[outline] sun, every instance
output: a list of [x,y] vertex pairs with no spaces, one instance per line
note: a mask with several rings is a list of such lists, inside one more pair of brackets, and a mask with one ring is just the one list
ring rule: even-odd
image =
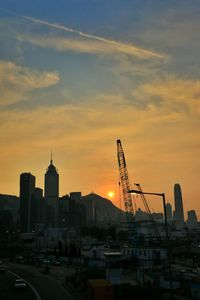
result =
[[109,191],[108,194],[107,194],[109,198],[113,198],[115,194],[113,191]]

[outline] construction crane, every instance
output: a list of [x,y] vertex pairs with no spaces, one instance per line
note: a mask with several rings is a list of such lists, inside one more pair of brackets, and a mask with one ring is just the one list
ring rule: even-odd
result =
[[[117,143],[117,153],[119,169],[120,176],[119,189],[121,184],[121,186],[124,203],[127,220],[127,221],[129,225],[133,225],[134,222],[135,224],[134,228],[136,225],[134,218],[136,210],[136,208],[134,212],[134,209],[131,194],[129,193],[130,189],[130,186],[128,174],[125,157],[121,142],[118,138]],[[152,215],[151,211],[147,202],[145,196],[142,191],[142,189],[139,183],[135,183],[135,184],[140,192],[140,195],[144,205],[146,212],[147,212],[152,223],[154,228],[155,234],[158,240],[161,240],[160,234],[156,223]]]
[[134,217],[134,210],[132,201],[132,197],[130,193],[129,194],[130,186],[125,158],[124,152],[122,146],[121,142],[118,138],[117,143],[117,153],[119,169],[121,186],[125,209],[127,220],[129,222],[133,221]]

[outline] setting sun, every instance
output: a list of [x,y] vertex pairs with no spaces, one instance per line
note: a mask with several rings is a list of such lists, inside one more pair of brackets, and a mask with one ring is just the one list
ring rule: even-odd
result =
[[107,195],[109,196],[107,197],[113,198],[115,194],[113,191],[109,191]]

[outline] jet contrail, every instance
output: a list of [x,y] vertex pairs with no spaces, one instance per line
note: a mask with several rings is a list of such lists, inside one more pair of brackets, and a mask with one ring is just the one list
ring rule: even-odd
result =
[[41,24],[54,28],[68,32],[73,33],[82,37],[88,38],[89,39],[99,41],[108,44],[112,45],[120,52],[128,54],[135,55],[139,57],[153,57],[157,58],[162,59],[166,58],[166,56],[161,54],[131,45],[113,40],[90,34],[71,28],[61,25],[55,23],[51,23],[43,20],[27,16],[17,14],[11,11],[10,11],[0,8],[0,9],[5,11],[16,16],[23,18],[32,22],[38,23]]

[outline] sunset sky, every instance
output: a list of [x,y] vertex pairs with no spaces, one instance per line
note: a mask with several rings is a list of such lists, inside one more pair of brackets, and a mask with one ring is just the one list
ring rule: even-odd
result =
[[[185,212],[190,209],[196,209],[200,218],[200,37],[200,0],[172,0],[165,1],[157,0],[18,0],[0,0],[0,189],[0,193],[19,195],[19,175],[23,172],[30,172],[36,176],[36,185],[43,188],[44,174],[49,163],[52,149],[54,163],[60,173],[60,195],[75,191],[87,194],[92,191],[106,198],[108,191],[114,191],[113,203],[119,205],[118,185],[119,177],[116,149],[116,140],[121,139],[125,154],[131,183],[139,182],[145,192],[165,192],[167,200],[173,204],[173,187],[175,183],[181,183]],[[160,198],[148,198],[154,210],[162,210]]]

